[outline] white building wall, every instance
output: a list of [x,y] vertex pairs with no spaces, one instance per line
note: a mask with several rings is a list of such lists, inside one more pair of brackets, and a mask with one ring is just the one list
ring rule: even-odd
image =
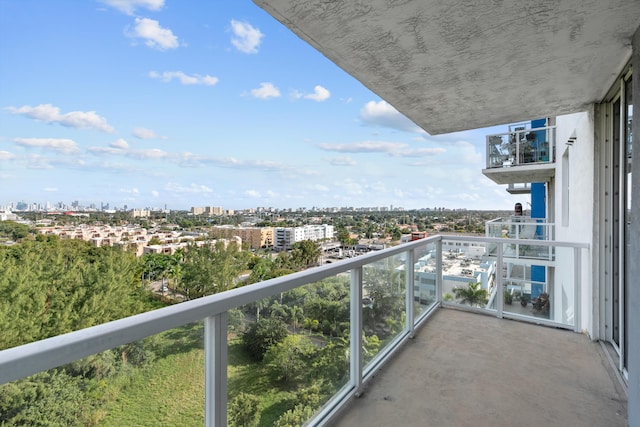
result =
[[[594,115],[592,109],[586,112],[556,117],[556,179],[549,183],[548,196],[549,215],[555,223],[555,240],[586,243],[593,247],[595,194],[594,133]],[[563,321],[572,320],[574,313],[569,307],[574,295],[574,269],[562,266],[572,266],[573,249],[562,249],[556,251],[556,264],[559,268],[552,269],[554,288],[554,309],[553,318]],[[594,268],[588,254],[583,253],[581,277],[581,311],[580,330],[586,330],[594,339],[593,309],[597,309],[597,303],[592,310]]]

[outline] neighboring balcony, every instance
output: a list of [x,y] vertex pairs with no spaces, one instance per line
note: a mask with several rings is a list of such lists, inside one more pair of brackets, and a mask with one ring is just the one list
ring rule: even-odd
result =
[[486,167],[482,172],[486,176],[498,184],[518,184],[519,188],[525,183],[540,182],[548,182],[555,174],[556,126],[527,129],[525,125],[514,130],[515,131],[486,136]]
[[531,183],[526,182],[528,183],[510,183],[507,188],[507,192],[511,194],[530,194],[531,192]]
[[[259,382],[286,393],[301,387],[294,375],[286,385],[264,366],[238,357],[238,332],[229,333],[228,327],[239,313],[254,313],[267,302],[278,301],[293,313],[312,291],[318,312],[332,319],[313,332],[303,321],[293,320],[288,331],[293,342],[314,338],[305,351],[319,354],[301,359],[307,368],[295,371],[299,378],[313,378],[311,386],[317,386],[317,399],[308,399],[310,384],[298,389],[306,393],[308,410],[300,410],[309,425],[451,425],[513,425],[521,423],[532,425],[625,425],[626,397],[607,369],[601,347],[582,334],[581,306],[590,300],[582,266],[588,258],[588,244],[538,240],[535,245],[551,248],[559,267],[548,271],[545,290],[549,303],[539,309],[518,306],[508,299],[510,247],[530,243],[527,239],[453,236],[433,236],[391,248],[175,305],[0,352],[0,385],[131,343],[158,347],[158,366],[130,379],[144,382],[145,390],[158,388],[163,399],[146,400],[143,407],[131,406],[142,425],[191,425],[226,426],[230,404],[241,393],[251,393]],[[273,425],[280,414],[294,407],[301,399],[294,398],[262,408],[271,418],[261,420],[262,425]],[[129,425],[115,413],[134,402],[123,395],[107,414],[114,425]],[[454,292],[480,282],[481,296]],[[172,389],[174,383],[190,389],[186,392]],[[159,372],[164,376],[153,381],[147,377]],[[532,281],[523,276],[521,285]],[[188,373],[191,382],[181,379]]]

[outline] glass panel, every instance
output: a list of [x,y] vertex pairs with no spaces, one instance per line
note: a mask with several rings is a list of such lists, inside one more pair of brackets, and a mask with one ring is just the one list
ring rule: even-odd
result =
[[413,298],[414,304],[414,320],[436,303],[436,274],[437,256],[435,243],[431,243],[423,247],[419,248],[414,251],[414,294]]
[[467,242],[442,240],[443,261],[443,300],[481,308],[485,308],[489,300],[493,283],[495,264],[495,259],[488,257],[486,253],[486,244],[481,242]]
[[228,396],[228,415],[229,425],[247,425],[272,426],[279,420],[282,425],[299,425],[309,419],[335,394],[349,383],[350,323],[350,273],[346,272],[333,277],[299,288],[229,311]]
[[405,254],[399,254],[374,263],[368,264],[363,267],[363,306],[362,310],[363,328],[363,358],[366,366],[376,355],[406,328],[406,297]]
[[491,135],[487,136],[488,162],[488,168],[506,167],[511,166],[513,159],[509,149],[510,148],[509,141],[509,134],[504,134],[502,135]]
[[510,126],[511,133],[492,135],[487,135],[487,168],[494,168],[509,167],[524,164],[555,162],[555,128],[551,127],[546,127],[531,129],[529,124],[521,124],[514,127]]
[[203,322],[198,322],[90,356],[61,367],[0,386],[0,425],[57,425],[152,426],[204,425],[204,375]]
[[139,342],[121,347],[116,350],[122,363],[129,367],[129,377],[107,382],[107,389],[114,384],[120,385],[121,389],[114,400],[105,410],[106,415],[100,425],[109,426],[137,425],[144,426],[204,425],[204,323],[200,321],[182,327],[169,330]]
[[536,264],[536,261],[505,257],[504,261],[503,278],[504,312],[545,319],[571,326],[574,324],[574,285],[575,281],[573,248],[555,248],[556,262]]
[[625,83],[626,105],[626,140],[625,183],[626,187],[625,196],[625,219],[624,223],[625,229],[625,269],[624,274],[623,297],[624,304],[623,309],[624,348],[623,363],[623,367],[627,368],[628,350],[628,311],[630,310],[629,303],[626,297],[629,291],[630,279],[627,274],[627,269],[632,261],[630,255],[631,254],[630,245],[631,240],[629,232],[631,216],[632,184],[632,142],[633,140],[632,133],[633,102],[632,97],[632,80],[630,79]]
[[621,243],[625,237],[620,235],[620,226],[621,220],[624,221],[624,214],[620,212],[620,198],[625,196],[620,192],[625,190],[622,183],[621,170],[621,151],[624,151],[624,146],[621,146],[621,102],[620,99],[613,103],[612,118],[613,148],[613,195],[612,199],[613,219],[612,242],[612,275],[611,290],[612,297],[610,302],[612,309],[612,339],[616,346],[620,347],[620,285],[622,276],[624,273],[620,271],[620,257],[624,252]]

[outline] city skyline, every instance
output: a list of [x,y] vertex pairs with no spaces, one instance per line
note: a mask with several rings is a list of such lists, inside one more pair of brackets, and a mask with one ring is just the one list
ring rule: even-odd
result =
[[[77,200],[52,202],[48,201],[43,202],[19,200],[0,205],[0,212],[6,211],[13,212],[31,212],[38,211],[54,213],[64,211],[92,212],[109,211],[141,211],[158,212],[163,211],[186,212],[190,211],[196,215],[212,216],[221,215],[230,215],[229,211],[234,213],[261,212],[300,212],[304,211],[331,212],[349,211],[372,212],[398,212],[414,210],[419,211],[471,211],[472,209],[441,206],[425,206],[408,209],[402,206],[387,205],[378,205],[358,206],[354,205],[336,206],[293,206],[285,207],[263,206],[247,206],[235,209],[219,206],[193,206],[183,209],[170,209],[165,205],[147,206],[117,205],[106,201],[94,201],[84,204]],[[478,209],[482,211],[500,211],[500,209]],[[214,209],[214,213],[207,211]]]
[[435,206],[486,210],[511,209],[515,202],[526,203],[527,196],[513,196],[483,176],[485,135],[507,131],[506,126],[435,136],[427,134],[248,0],[194,5],[170,0],[110,0],[83,2],[0,1],[0,86],[0,206],[19,201],[79,201],[86,205],[104,200],[116,206],[143,207],[165,206],[180,211],[203,205],[223,206],[227,209],[245,209],[252,206],[294,207],[371,206],[401,206],[408,210]]

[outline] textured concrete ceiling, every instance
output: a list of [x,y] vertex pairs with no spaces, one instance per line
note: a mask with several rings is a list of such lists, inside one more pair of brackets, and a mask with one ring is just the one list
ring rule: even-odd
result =
[[347,72],[431,134],[436,134],[581,111],[589,104],[600,101],[630,55],[632,34],[640,24],[640,0],[332,0],[253,0],[261,7]]

